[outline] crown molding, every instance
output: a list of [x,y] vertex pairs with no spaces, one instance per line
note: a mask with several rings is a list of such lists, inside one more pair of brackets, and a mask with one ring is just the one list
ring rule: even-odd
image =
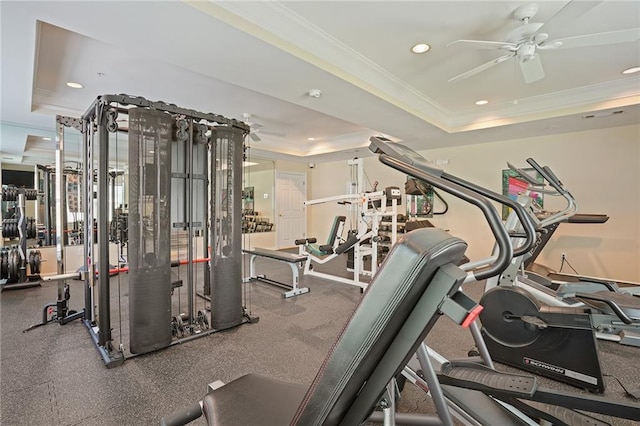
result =
[[187,4],[201,11],[279,48],[313,65],[414,115],[435,126],[446,130],[450,111],[386,70],[286,7],[283,3],[277,1],[259,2],[232,1],[228,2],[207,2],[184,0]]
[[501,103],[489,109],[482,107],[467,110],[452,114],[448,124],[448,132],[453,133],[545,119],[567,115],[627,106],[640,103],[640,85],[637,78],[627,78],[591,85]]

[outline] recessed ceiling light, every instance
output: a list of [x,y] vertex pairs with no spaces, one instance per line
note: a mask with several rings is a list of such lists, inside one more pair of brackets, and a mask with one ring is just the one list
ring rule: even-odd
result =
[[81,84],[76,82],[68,82],[66,83],[68,87],[75,88],[79,89],[85,87]]
[[489,103],[488,100],[479,100],[474,103],[477,105],[485,105]]
[[53,139],[49,137],[42,137],[42,140],[49,141],[50,141]]
[[307,140],[310,141],[315,141],[315,138],[313,137],[308,137]]
[[635,66],[637,67],[633,67],[623,70],[622,73],[625,74],[630,74],[638,72],[640,72],[640,66]]
[[418,54],[424,53],[430,50],[430,45],[425,43],[420,43],[415,45],[411,48],[411,50],[412,52]]

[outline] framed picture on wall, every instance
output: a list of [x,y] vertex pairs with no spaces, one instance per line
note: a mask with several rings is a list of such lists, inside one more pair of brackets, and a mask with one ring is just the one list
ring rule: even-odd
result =
[[[539,207],[543,209],[543,194],[534,190],[536,188],[529,188],[527,181],[522,178],[515,170],[509,169],[504,169],[502,172],[502,193],[515,201],[519,195],[528,191],[528,194]],[[523,171],[531,176],[535,176],[537,181],[542,185],[544,182],[544,178],[532,168],[522,169]],[[502,219],[506,220],[512,209],[504,205],[502,207]]]

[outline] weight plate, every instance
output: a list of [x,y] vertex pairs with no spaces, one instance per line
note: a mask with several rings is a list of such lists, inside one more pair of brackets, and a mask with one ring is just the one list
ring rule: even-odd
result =
[[526,323],[519,318],[526,315],[537,317],[539,310],[539,303],[526,291],[517,287],[495,287],[482,296],[480,303],[484,308],[480,315],[481,323],[486,334],[503,345],[515,347],[528,345],[535,341],[540,335],[540,330]]
[[6,250],[2,250],[1,252],[0,250],[0,279],[4,279],[8,278],[8,253]]
[[41,255],[39,250],[36,250],[35,253],[34,258],[34,262],[35,268],[36,269],[32,270],[32,274],[38,274],[40,273],[41,261]]
[[172,317],[171,321],[171,325],[172,335],[177,337],[178,333],[177,326],[177,322],[175,317]]
[[209,324],[208,319],[206,313],[200,310],[197,313],[197,320],[201,327],[204,328],[209,328]]
[[17,249],[12,249],[9,256],[8,277],[8,282],[17,282],[18,280],[19,265],[20,257]]

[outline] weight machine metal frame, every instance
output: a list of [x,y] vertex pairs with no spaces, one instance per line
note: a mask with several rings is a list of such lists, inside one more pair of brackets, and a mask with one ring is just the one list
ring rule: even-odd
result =
[[[397,229],[398,203],[397,199],[391,199],[391,204],[387,205],[388,198],[385,191],[364,192],[364,171],[362,158],[356,158],[347,161],[351,173],[350,180],[348,184],[350,193],[305,201],[304,206],[310,206],[332,202],[348,206],[348,213],[356,217],[357,227],[348,231],[354,231],[357,241],[347,251],[352,250],[354,259],[352,267],[347,266],[347,272],[351,273],[351,278],[344,277],[324,272],[320,272],[313,268],[313,263],[324,264],[338,257],[342,254],[332,253],[320,259],[308,250],[305,244],[299,244],[298,253],[307,257],[307,261],[304,265],[303,274],[309,275],[359,287],[364,291],[370,283],[362,280],[360,276],[373,277],[378,268],[379,243],[377,239],[379,232],[379,227],[383,217],[391,216],[391,227],[390,244],[395,245],[397,238]],[[371,259],[371,266],[367,270],[364,260],[368,255]],[[370,239],[368,244],[362,243]],[[379,203],[379,208],[375,205]]]
[[[174,117],[185,117],[190,124],[186,130],[189,143],[193,143],[195,122],[200,123],[204,122],[212,134],[210,143],[213,145],[217,129],[224,129],[228,132],[242,132],[241,142],[249,132],[249,126],[242,122],[211,113],[204,113],[163,102],[150,101],[144,98],[120,94],[120,95],[99,95],[82,116],[81,132],[83,139],[83,157],[84,221],[86,274],[84,275],[85,305],[83,321],[106,366],[110,368],[122,364],[125,358],[123,347],[114,348],[111,330],[110,288],[108,284],[98,286],[98,306],[95,305],[97,277],[109,277],[109,262],[108,183],[106,177],[109,172],[109,132],[117,132],[117,124],[108,115],[110,110],[114,110],[118,113],[128,114],[128,108],[136,107],[169,113]],[[187,155],[187,203],[185,228],[193,235],[193,213],[191,205],[194,176],[190,168],[193,163],[193,149],[189,148]],[[216,163],[215,151],[211,148],[211,161],[208,165],[211,189],[205,186],[210,203],[214,203]],[[208,241],[216,240],[215,218],[205,217],[205,223],[210,225],[208,231],[204,233],[204,246],[208,247]],[[218,330],[214,328],[173,341],[170,345],[205,336],[223,329],[222,325]],[[215,250],[211,250],[205,276],[206,284],[211,284],[211,272],[214,262]],[[93,204],[93,182],[94,172],[97,176],[97,218],[94,213]],[[247,315],[243,305],[241,322],[229,326],[234,326],[258,320]],[[194,294],[192,270],[187,273],[187,282],[189,294]],[[94,249],[94,237],[93,230],[94,218],[97,228],[97,255]],[[192,244],[188,249],[188,263],[194,262]],[[189,298],[189,318],[193,318],[193,299]],[[216,323],[213,319],[213,305],[211,325]],[[97,172],[92,168],[97,162]],[[244,142],[241,148],[244,154]],[[96,306],[98,310],[96,323]],[[238,219],[238,230],[241,223]]]

